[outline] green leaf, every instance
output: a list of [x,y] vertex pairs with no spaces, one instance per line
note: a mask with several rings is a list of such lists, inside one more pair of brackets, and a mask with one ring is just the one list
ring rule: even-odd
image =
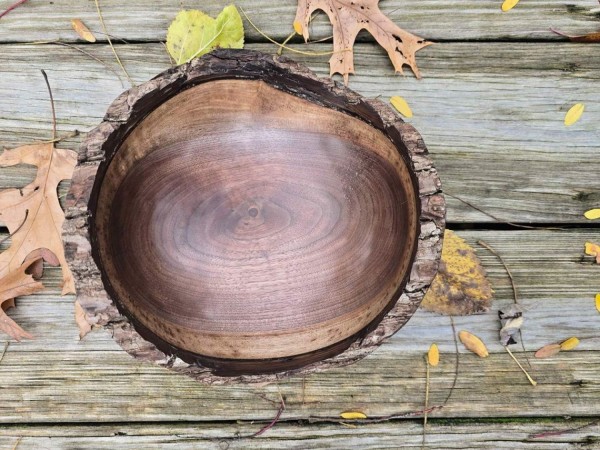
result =
[[211,51],[217,47],[230,48],[242,48],[244,43],[244,32],[242,20],[235,6],[231,5],[224,8],[216,20],[199,10],[186,10],[180,11],[169,27],[167,34],[167,50],[177,64],[182,64]]
[[217,27],[219,34],[215,41],[217,47],[224,48],[243,48],[244,44],[244,31],[242,19],[238,11],[234,5],[230,5],[225,7],[216,19]]

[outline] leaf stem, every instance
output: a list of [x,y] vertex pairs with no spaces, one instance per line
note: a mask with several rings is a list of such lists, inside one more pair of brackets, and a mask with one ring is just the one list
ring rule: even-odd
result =
[[532,386],[536,386],[537,382],[533,379],[523,367],[513,354],[508,347],[509,346],[504,347],[511,357],[517,364],[526,376]]
[[54,141],[56,138],[56,127],[57,129],[56,121],[56,117],[54,101],[52,92],[46,72],[42,69],[41,68],[41,72],[44,78],[49,94],[51,106],[52,118],[52,140]]
[[427,413],[429,400],[430,380],[430,365],[426,355],[425,357],[426,369],[426,379],[425,400],[424,405],[423,424],[422,445],[422,449],[426,448],[425,447],[426,439],[426,434],[428,414]]

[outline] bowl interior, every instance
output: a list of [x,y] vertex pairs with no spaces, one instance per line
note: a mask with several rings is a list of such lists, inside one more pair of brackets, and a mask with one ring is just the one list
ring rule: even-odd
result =
[[231,79],[207,82],[181,92],[153,111],[125,139],[113,157],[102,180],[94,215],[99,264],[112,296],[131,318],[168,344],[191,353],[212,358],[249,360],[291,357],[326,348],[356,335],[381,317],[399,296],[414,257],[418,232],[418,195],[408,166],[388,136],[361,120],[275,89],[263,81]]

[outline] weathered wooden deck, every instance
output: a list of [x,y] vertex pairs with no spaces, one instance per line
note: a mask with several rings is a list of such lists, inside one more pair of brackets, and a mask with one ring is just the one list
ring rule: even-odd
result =
[[[600,30],[600,5],[594,0],[523,0],[511,13],[500,13],[500,0],[382,0],[381,7],[403,27],[438,43],[417,54],[424,79],[396,76],[384,52],[365,35],[355,47],[356,75],[349,86],[367,96],[404,95],[414,110],[412,122],[425,137],[447,192],[461,197],[505,222],[563,226],[566,231],[522,230],[503,224],[449,197],[448,224],[477,249],[496,291],[493,310],[488,314],[454,319],[458,329],[467,329],[483,338],[492,354],[484,360],[461,349],[457,383],[447,404],[430,415],[426,448],[526,448],[535,449],[600,448],[600,315],[594,308],[594,295],[600,291],[600,267],[582,253],[585,240],[600,241],[600,222],[585,221],[583,212],[600,204],[600,45],[568,44],[548,30],[551,26],[574,34]],[[248,385],[206,386],[154,366],[137,363],[121,350],[106,332],[96,331],[80,342],[73,316],[73,296],[60,297],[58,269],[46,271],[44,292],[20,299],[10,315],[37,339],[9,345],[0,363],[0,448],[36,449],[75,448],[417,448],[421,445],[422,419],[414,415],[350,428],[329,421],[346,409],[360,409],[373,418],[410,413],[423,408],[425,385],[424,353],[433,341],[441,345],[442,363],[432,371],[430,405],[441,405],[449,394],[456,367],[450,318],[420,311],[396,336],[369,357],[353,366],[264,386]],[[93,30],[100,30],[93,1],[31,0],[0,20],[0,146],[11,147],[51,136],[47,92],[39,69],[46,69],[53,87],[60,131],[86,131],[100,122],[106,108],[125,86],[112,72],[83,54],[61,45],[26,43],[59,39],[77,45],[114,66],[110,48],[103,40],[95,45],[78,43],[68,21],[81,17]],[[180,6],[176,1],[102,0],[101,4],[109,32],[128,42],[115,41],[122,60],[135,80],[145,81],[170,65],[161,41]],[[483,239],[501,254],[513,273],[522,303],[527,307],[523,338],[529,370],[539,384],[533,388],[499,344],[497,310],[512,303],[511,286],[499,261],[475,242]],[[237,2],[267,34],[281,42],[290,32],[296,1],[241,0]],[[577,349],[546,360],[535,360],[532,353],[541,346],[574,335],[585,338]],[[33,178],[33,168],[0,168],[0,188],[23,186]],[[254,433],[275,416],[279,390],[288,405],[278,424],[260,437],[232,439]],[[570,129],[562,125],[565,111],[576,101],[587,104],[583,119]],[[324,76],[328,71],[327,57],[291,55]],[[277,51],[247,25],[247,47],[271,52]],[[214,14],[229,2],[183,2]],[[312,37],[317,40],[331,34],[322,16],[314,22]],[[63,147],[77,149],[80,137],[62,142]],[[330,43],[312,45],[313,49],[328,50]],[[1,1],[2,11],[11,1]]]

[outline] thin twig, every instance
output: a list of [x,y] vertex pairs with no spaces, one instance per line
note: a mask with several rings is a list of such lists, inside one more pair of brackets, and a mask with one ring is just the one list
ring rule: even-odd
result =
[[0,355],[0,362],[2,361],[5,354],[7,350],[10,343],[10,341],[5,341],[4,347],[2,353]]
[[425,447],[426,439],[427,417],[428,418],[427,412],[429,400],[430,376],[430,367],[429,362],[426,355],[425,357],[426,369],[426,380],[425,397],[424,410],[425,412],[423,416],[423,424],[422,445],[422,449],[426,448]]
[[556,436],[568,433],[580,431],[581,430],[600,423],[600,420],[596,420],[589,423],[574,428],[555,431],[544,432],[535,434],[532,434],[527,437],[530,439],[536,439],[553,436]]
[[121,68],[129,81],[134,87],[135,84],[129,75],[123,64],[120,59],[112,42],[110,36],[107,31],[99,4],[99,0],[94,0],[99,18],[103,31],[106,36],[107,40],[116,59],[118,64]]
[[277,51],[277,55],[280,56],[282,55],[283,50],[288,42],[297,34],[294,30],[283,42]]
[[8,7],[6,10],[1,13],[0,14],[0,19],[11,11],[18,7],[27,1],[28,0],[18,0],[18,1]]
[[515,227],[525,229],[537,229],[546,230],[561,231],[565,231],[565,228],[554,227],[532,226],[520,224],[503,220],[498,217],[493,215],[474,205],[468,201],[449,193],[445,191],[444,195],[448,196],[457,200],[476,210],[500,223],[506,224]]
[[79,135],[79,131],[78,130],[74,130],[74,131],[68,133],[62,136],[59,136],[53,139],[44,141],[37,141],[35,142],[44,143],[57,143],[62,141],[68,139],[75,137]]
[[251,437],[257,437],[261,435],[267,431],[275,425],[279,420],[282,414],[285,410],[286,408],[284,400],[282,395],[279,392],[280,400],[280,405],[276,415],[272,421],[261,429],[252,435]]
[[18,437],[14,445],[13,444],[12,450],[16,450],[19,444],[22,439],[22,437]]
[[536,387],[537,383],[528,373],[519,362],[507,346],[506,346],[504,347],[511,357],[517,364],[519,367],[523,372],[524,373],[531,384],[532,385]]
[[442,404],[444,407],[448,402],[454,390],[457,383],[459,370],[459,357],[460,353],[459,352],[457,334],[455,324],[452,316],[450,316],[450,320],[451,324],[453,337],[455,348],[455,366],[454,377],[453,382],[450,388],[450,390],[446,398]]
[[266,39],[272,43],[286,50],[296,53],[308,56],[320,56],[331,55],[337,53],[348,51],[348,49],[344,49],[339,51],[325,52],[311,52],[301,51],[284,45],[279,43],[267,35],[255,25],[243,9],[240,6],[240,10],[253,28]]
[[56,139],[56,127],[57,129],[56,121],[56,117],[54,101],[52,92],[48,78],[46,73],[42,68],[41,71],[48,89],[51,106],[52,116],[52,140]]
[[0,241],[0,245],[1,245],[9,239],[20,230],[25,223],[27,219],[29,213],[29,209],[26,209],[24,218],[20,225],[11,233]]
[[171,67],[175,67],[176,66],[176,62],[175,61],[171,55],[166,44],[166,43],[161,41],[162,46],[163,45],[168,56],[170,61]]

